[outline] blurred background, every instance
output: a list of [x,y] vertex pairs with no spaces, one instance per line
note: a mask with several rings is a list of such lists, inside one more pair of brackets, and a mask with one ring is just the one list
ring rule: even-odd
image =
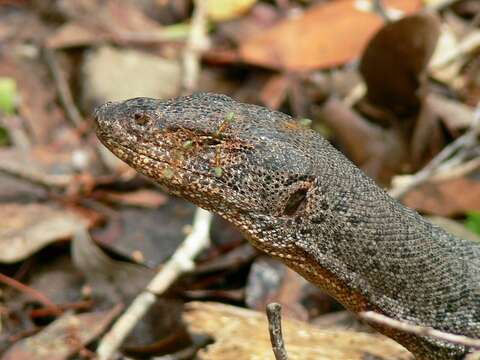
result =
[[[96,139],[92,115],[94,108],[104,102],[142,96],[165,99],[200,91],[224,93],[239,101],[257,104],[288,113],[321,134],[397,199],[459,236],[477,241],[480,233],[480,29],[480,1],[474,0],[87,0],[0,0],[0,353],[3,359],[92,359],[104,333],[172,255],[191,231],[195,206],[167,194],[113,156]],[[157,358],[170,353],[176,359],[237,359],[273,358],[263,317],[265,305],[275,300],[282,304],[285,317],[310,322],[309,326],[288,321],[285,326],[311,334],[310,341],[300,337],[291,358],[360,358],[366,353],[378,359],[411,358],[401,347],[358,323],[332,298],[274,260],[257,253],[234,227],[214,216],[210,230],[211,245],[198,256],[195,268],[180,276],[137,323],[128,338],[115,351],[115,358]],[[337,337],[327,338],[324,331],[337,331]],[[239,307],[261,312],[244,312]]]

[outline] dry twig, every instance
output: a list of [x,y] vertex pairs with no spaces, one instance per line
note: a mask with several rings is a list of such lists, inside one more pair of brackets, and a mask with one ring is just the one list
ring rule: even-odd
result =
[[61,71],[56,58],[55,52],[47,47],[46,46],[43,50],[44,57],[56,86],[58,93],[59,99],[65,110],[67,117],[76,128],[80,128],[83,122],[83,119],[74,103],[73,98],[68,85]]
[[[107,360],[111,358],[124,339],[156,300],[156,296],[160,295],[182,274],[194,268],[194,259],[201,251],[209,246],[209,232],[212,215],[203,209],[197,208],[195,215],[191,234],[185,240],[172,257],[152,280],[145,290],[137,296],[125,313],[119,318],[112,328],[104,337],[98,346],[97,353],[99,360]],[[200,54],[206,47],[208,42],[206,37],[207,27],[207,3],[203,0],[194,0],[195,7],[192,18],[192,26],[183,56],[183,93],[191,93],[196,87],[198,82],[200,67]]]
[[62,190],[68,187],[71,183],[74,177],[70,175],[57,175],[47,174],[31,168],[26,168],[25,165],[19,162],[11,161],[0,161],[0,172],[19,179],[24,180],[32,184],[40,186],[49,189],[53,189]]
[[277,303],[269,303],[266,309],[269,326],[269,330],[272,347],[273,352],[276,360],[288,360],[288,356],[285,348],[282,334],[281,321],[281,305]]
[[158,295],[160,295],[182,274],[193,269],[194,265],[193,260],[201,251],[209,246],[209,233],[212,215],[208,212],[199,208],[195,215],[192,231],[187,237],[171,258],[163,267],[152,280],[145,290],[137,296],[125,313],[119,318],[108,333],[103,337],[97,350],[98,360],[106,360],[110,359],[126,337],[137,323],[145,314],[153,303],[154,304]]
[[25,285],[18,281],[5,275],[0,273],[0,282],[1,282],[11,287],[16,289],[41,303],[45,306],[51,309],[52,313],[56,315],[61,315],[62,311],[54,302],[45,295],[37,290]]
[[[408,178],[408,182],[393,187],[389,192],[392,197],[400,198],[412,189],[428,181],[441,167],[444,172],[447,160],[454,165],[456,161],[453,160],[452,156],[465,157],[465,151],[467,151],[478,144],[478,137],[480,133],[480,106],[477,106],[475,112],[474,119],[468,131],[446,147],[439,153],[421,170]],[[451,170],[451,166],[448,166],[449,170]]]
[[192,92],[197,87],[200,70],[200,56],[202,52],[206,50],[208,46],[207,27],[207,1],[201,0],[195,0],[194,3],[195,6],[192,17],[191,28],[190,34],[183,54],[183,84],[182,82],[183,93],[188,94]]
[[365,320],[390,327],[391,328],[421,336],[427,336],[448,342],[454,344],[462,345],[476,349],[480,349],[480,339],[475,339],[464,336],[444,332],[428,327],[420,326],[393,319],[381,314],[371,311],[361,312],[360,317]]

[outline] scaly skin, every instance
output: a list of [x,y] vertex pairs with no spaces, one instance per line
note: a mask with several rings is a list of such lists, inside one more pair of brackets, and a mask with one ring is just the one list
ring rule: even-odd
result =
[[[414,211],[403,206],[387,194],[317,133],[303,128],[289,116],[260,107],[239,103],[225,96],[212,94],[198,94],[167,101],[144,98],[131,99],[120,103],[108,103],[96,110],[97,136],[115,155],[140,172],[160,183],[170,192],[218,214],[235,224],[257,248],[281,260],[311,282],[333,295],[347,308],[356,313],[367,310],[376,311],[396,319],[476,338],[480,337],[480,247],[455,237],[426,221]],[[421,359],[460,359],[469,349],[429,338],[416,336],[374,325],[378,330],[400,343]]]

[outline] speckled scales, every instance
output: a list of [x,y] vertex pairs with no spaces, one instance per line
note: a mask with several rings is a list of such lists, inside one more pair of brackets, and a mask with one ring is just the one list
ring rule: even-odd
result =
[[[169,191],[219,214],[239,227],[255,247],[280,259],[314,283],[329,292],[352,311],[374,310],[394,318],[470,337],[480,338],[480,247],[455,237],[426,221],[413,210],[406,208],[387,194],[317,133],[302,127],[287,115],[256,106],[239,103],[225,96],[213,94],[198,94],[166,101],[142,98],[132,99],[122,103],[110,103],[99,108],[96,113],[98,136],[109,149],[134,168],[157,181]],[[378,330],[398,341],[421,359],[460,359],[467,352],[466,348],[377,326]]]

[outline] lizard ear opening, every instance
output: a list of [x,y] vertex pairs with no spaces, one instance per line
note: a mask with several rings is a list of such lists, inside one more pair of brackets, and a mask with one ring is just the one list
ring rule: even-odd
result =
[[288,216],[292,216],[294,215],[305,207],[306,196],[308,191],[308,188],[300,188],[296,190],[289,196],[284,209],[284,214]]
[[138,112],[134,114],[134,120],[136,124],[140,126],[144,126],[148,124],[151,120],[149,116],[149,115],[146,114],[141,112]]

